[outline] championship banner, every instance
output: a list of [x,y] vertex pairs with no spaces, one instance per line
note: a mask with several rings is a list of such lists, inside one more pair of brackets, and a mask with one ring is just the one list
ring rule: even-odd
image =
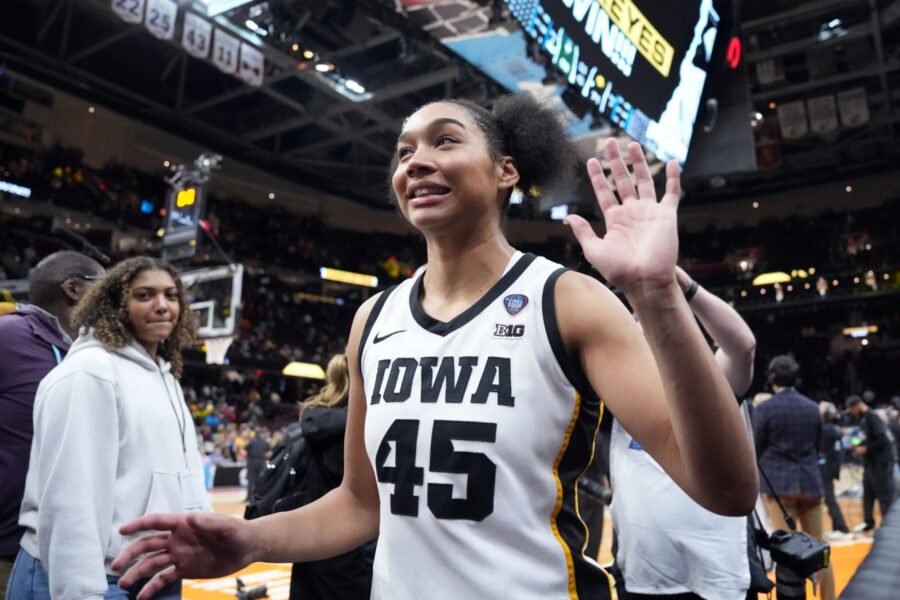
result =
[[220,29],[216,29],[213,37],[212,60],[213,64],[223,72],[229,74],[234,74],[238,68],[238,63],[240,44],[239,40],[235,37],[226,33]]
[[865,88],[860,87],[842,91],[837,94],[837,101],[841,124],[845,127],[858,127],[868,122],[870,118]]
[[839,125],[834,95],[828,95],[809,99],[806,102],[806,106],[809,116],[809,123],[811,132],[818,135],[824,135],[837,130]]
[[185,50],[192,56],[197,58],[206,59],[209,55],[212,38],[212,28],[211,24],[199,16],[188,11],[185,15],[184,25],[181,43]]
[[799,100],[793,102],[780,104],[777,109],[778,119],[783,139],[797,139],[802,137],[808,133],[808,129],[804,102]]
[[246,83],[252,86],[259,87],[262,85],[264,74],[264,66],[265,62],[264,55],[258,49],[251,45],[246,43],[241,43],[240,51],[239,74],[240,78]]
[[143,21],[145,4],[145,0],[112,0],[111,5],[113,11],[119,18],[128,23],[139,24]]
[[784,77],[783,66],[780,60],[769,59],[759,61],[755,65],[756,75],[758,83],[762,85],[767,85],[778,82],[784,81]]
[[172,0],[147,0],[146,18],[144,22],[145,26],[151,34],[160,39],[165,40],[171,40],[174,36],[174,31],[178,8],[176,3]]

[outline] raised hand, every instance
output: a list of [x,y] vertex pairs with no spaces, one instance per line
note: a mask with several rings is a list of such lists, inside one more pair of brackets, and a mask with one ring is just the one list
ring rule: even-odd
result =
[[138,539],[124,548],[110,566],[119,572],[132,561],[144,555],[123,574],[119,581],[120,587],[127,588],[144,578],[153,577],[138,594],[138,600],[149,600],[160,590],[174,581],[185,578],[208,578],[229,575],[254,561],[250,522],[226,516],[207,513],[148,515],[128,522],[119,529],[124,536],[145,531],[158,532]]
[[585,219],[573,214],[566,218],[588,261],[609,281],[628,295],[671,285],[675,279],[675,266],[678,253],[677,210],[680,194],[680,168],[674,160],[666,164],[666,191],[661,201],[657,203],[654,185],[640,144],[631,141],[627,148],[637,186],[636,191],[615,139],[609,138],[604,145],[621,203],[610,188],[599,161],[593,158],[587,162],[587,168],[597,200],[606,223],[606,236],[599,238]]

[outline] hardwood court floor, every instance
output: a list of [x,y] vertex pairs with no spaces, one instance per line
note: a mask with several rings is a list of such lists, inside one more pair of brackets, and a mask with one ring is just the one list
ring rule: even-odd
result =
[[[249,588],[264,584],[268,586],[268,597],[274,600],[285,600],[289,597],[290,565],[257,563],[231,576],[214,580],[186,581],[183,586],[183,599],[188,600],[219,600],[234,599],[236,591],[236,577],[240,577],[245,585]],[[839,595],[869,551],[872,542],[871,535],[856,534],[853,540],[844,542],[832,542],[832,562],[835,571],[836,591]],[[242,517],[244,507],[243,499],[246,493],[242,490],[217,490],[211,494],[213,507],[216,512]],[[861,500],[841,498],[840,502],[846,520],[851,528],[862,520]],[[599,558],[600,564],[609,564],[612,559],[610,548],[611,538],[611,524],[608,516],[605,521],[603,538]],[[817,598],[808,587],[808,599]],[[761,600],[766,596],[759,595]]]

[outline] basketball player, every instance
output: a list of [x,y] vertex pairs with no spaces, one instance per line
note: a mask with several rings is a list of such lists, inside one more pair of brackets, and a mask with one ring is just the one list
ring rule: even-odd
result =
[[424,106],[407,119],[397,142],[392,179],[393,195],[403,215],[427,239],[428,265],[416,276],[364,303],[354,320],[348,346],[351,380],[343,484],[318,501],[294,511],[246,522],[219,515],[160,515],[138,519],[122,528],[123,533],[157,530],[124,550],[113,564],[118,570],[148,552],[121,577],[123,586],[152,575],[141,599],[180,577],[221,577],[257,560],[288,562],[315,560],[343,553],[379,535],[371,598],[402,600],[477,598],[555,599],[559,598],[608,599],[612,594],[609,576],[582,552],[587,534],[575,502],[578,478],[590,462],[596,428],[605,402],[625,428],[691,497],[713,512],[744,515],[753,508],[757,487],[753,451],[729,387],[711,354],[674,277],[677,246],[676,209],[680,191],[678,164],[667,164],[666,195],[657,203],[647,164],[637,143],[627,147],[637,182],[637,192],[614,140],[605,147],[622,202],[612,193],[599,162],[592,158],[587,166],[608,230],[598,238],[584,219],[573,216],[567,220],[590,262],[625,294],[643,324],[643,335],[624,306],[598,281],[510,247],[501,230],[502,215],[515,186],[530,198],[564,172],[567,141],[554,113],[525,95],[500,99],[491,112],[465,101],[441,101]]
[[[686,495],[626,431],[614,420],[611,435],[610,463],[613,500],[610,509],[618,541],[615,559],[626,584],[617,589],[620,600],[648,600],[658,598],[677,600],[746,600],[750,584],[750,568],[748,559],[746,518],[716,515],[700,506]],[[750,328],[732,307],[694,281],[681,267],[676,267],[676,278],[692,310],[717,346],[715,359],[737,397],[742,397],[752,382],[756,340]],[[745,435],[750,439],[749,413]]]

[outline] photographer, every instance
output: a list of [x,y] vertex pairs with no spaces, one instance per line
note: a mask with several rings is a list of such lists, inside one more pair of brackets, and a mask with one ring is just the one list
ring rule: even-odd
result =
[[[759,465],[769,479],[761,481],[761,485],[774,530],[789,530],[775,495],[779,497],[784,507],[795,521],[799,520],[803,531],[817,539],[822,540],[824,523],[824,490],[818,462],[818,452],[822,426],[819,409],[816,403],[794,389],[799,381],[799,365],[790,355],[782,355],[772,358],[768,368],[768,380],[774,395],[757,408],[754,414],[754,431]],[[819,572],[823,600],[831,600],[835,597],[833,571],[830,565]]]
[[859,420],[860,428],[864,437],[862,442],[854,447],[854,452],[863,457],[864,470],[863,475],[863,500],[865,521],[853,530],[870,532],[875,528],[874,513],[874,501],[878,499],[882,516],[886,515],[893,498],[893,481],[892,474],[894,459],[894,449],[886,425],[866,404],[861,397],[854,395],[847,398],[846,405],[850,413]]

